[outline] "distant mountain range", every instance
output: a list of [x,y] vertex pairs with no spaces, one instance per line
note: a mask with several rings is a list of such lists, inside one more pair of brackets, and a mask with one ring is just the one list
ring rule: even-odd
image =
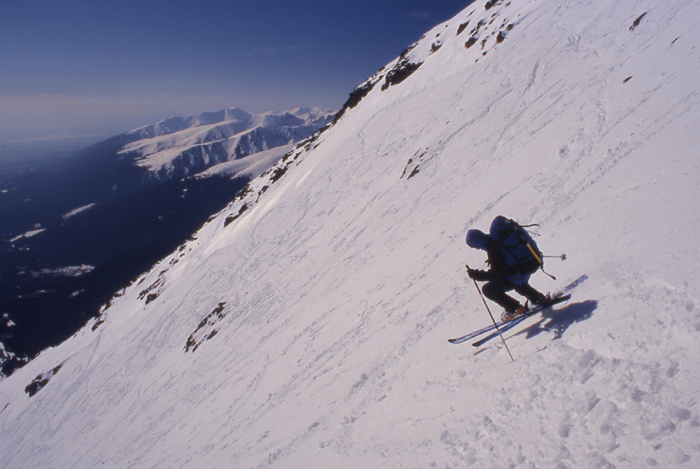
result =
[[332,121],[335,113],[321,108],[301,108],[286,112],[254,114],[235,108],[187,117],[175,117],[109,138],[58,162],[10,176],[5,175],[0,183],[0,260],[0,302],[5,320],[0,322],[0,360],[4,359],[4,372],[9,373],[21,360],[63,340],[85,323],[112,294],[184,241],[212,215],[224,207],[253,178],[267,170],[299,142],[309,137]]
[[148,169],[150,174],[159,179],[189,176],[222,163],[247,159],[239,172],[244,173],[247,168],[257,166],[257,159],[250,156],[297,142],[308,137],[330,122],[333,116],[329,111],[316,108],[300,108],[286,113],[267,113],[254,115],[237,108],[232,108],[213,113],[206,113],[186,118],[171,118],[156,124],[128,132],[126,136],[139,138],[124,146],[119,152],[120,157],[130,159],[139,167]]

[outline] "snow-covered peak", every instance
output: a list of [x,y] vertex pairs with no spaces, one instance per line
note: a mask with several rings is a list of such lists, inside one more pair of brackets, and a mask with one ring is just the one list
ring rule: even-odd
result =
[[[275,148],[292,144],[308,137],[329,123],[334,115],[332,111],[320,108],[297,109],[292,111],[251,114],[236,108],[232,108],[213,113],[205,113],[187,118],[173,118],[145,128],[129,132],[142,137],[138,140],[127,144],[119,153],[125,158],[133,159],[135,164],[148,169],[153,176],[162,179],[194,175],[215,165],[242,158]],[[250,164],[258,164],[251,159]]]
[[151,125],[146,126],[127,132],[127,134],[136,136],[140,139],[149,138],[166,135],[181,131],[192,127],[196,127],[206,125],[211,125],[223,122],[249,122],[254,115],[236,107],[224,109],[216,112],[207,112],[187,117],[183,117],[175,116]]
[[[700,39],[700,4],[694,1],[628,0],[576,2],[565,0],[482,0],[433,30],[409,50],[356,89],[332,126],[289,152],[186,243],[106,304],[103,314],[66,343],[45,352],[0,384],[0,463],[6,467],[492,467],[695,467],[700,459],[700,414],[697,401],[700,343],[698,164],[700,97],[696,45]],[[531,284],[542,291],[555,290],[586,273],[570,302],[531,318],[504,333],[515,363],[496,339],[478,349],[446,340],[492,322],[463,266],[483,266],[484,254],[463,244],[467,229],[486,229],[497,214],[539,225],[537,242],[547,255],[567,254],[569,260],[548,259],[545,266],[558,280],[537,273]]]

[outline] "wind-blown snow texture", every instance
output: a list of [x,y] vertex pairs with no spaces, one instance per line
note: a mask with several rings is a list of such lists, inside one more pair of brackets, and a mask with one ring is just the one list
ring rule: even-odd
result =
[[[0,384],[0,464],[4,467],[467,467],[697,467],[700,462],[700,417],[698,410],[700,323],[698,160],[700,105],[697,44],[700,39],[698,1],[492,1],[471,5],[452,20],[431,30],[417,45],[358,88],[336,124],[283,159],[169,258],[115,298],[99,319],[57,348],[48,350]],[[490,322],[463,265],[482,263],[484,254],[467,248],[462,238],[467,228],[485,228],[498,213],[540,224],[538,243],[548,254],[568,253],[568,261],[547,263],[558,281],[536,274],[533,285],[551,291],[584,273],[590,278],[575,290],[571,303],[530,319],[506,335],[515,363],[496,340],[479,350],[445,340]]]

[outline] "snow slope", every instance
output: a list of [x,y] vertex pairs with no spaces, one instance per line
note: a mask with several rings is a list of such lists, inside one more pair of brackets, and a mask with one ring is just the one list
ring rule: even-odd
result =
[[269,169],[294,148],[295,144],[288,144],[255,153],[242,159],[238,159],[218,164],[208,169],[197,174],[195,178],[204,178],[211,177],[216,175],[229,178],[238,177],[249,177],[253,178],[258,176]]
[[[698,164],[700,84],[697,76],[700,3],[691,1],[628,0],[614,1],[514,0],[472,4],[454,19],[431,30],[420,42],[355,90],[340,119],[251,182],[248,189],[174,253],[112,300],[99,318],[62,345],[49,350],[0,383],[0,464],[4,467],[499,467],[697,467],[700,460],[700,418],[698,406],[700,331]],[[538,273],[531,283],[542,290],[553,290],[584,273],[590,278],[576,289],[570,303],[530,319],[506,335],[515,363],[495,339],[479,349],[446,341],[490,321],[463,265],[480,266],[484,254],[467,248],[463,239],[467,228],[486,228],[498,213],[540,224],[538,243],[548,254],[566,253],[569,260],[547,262],[556,282]]]

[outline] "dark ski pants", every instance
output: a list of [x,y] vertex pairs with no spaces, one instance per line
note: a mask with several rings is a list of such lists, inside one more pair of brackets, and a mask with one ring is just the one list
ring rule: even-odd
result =
[[505,293],[514,290],[519,294],[527,298],[532,303],[537,303],[543,299],[544,295],[526,283],[522,285],[516,286],[504,278],[490,281],[485,284],[482,289],[483,294],[488,298],[503,307],[506,311],[513,312],[519,306],[519,302]]

